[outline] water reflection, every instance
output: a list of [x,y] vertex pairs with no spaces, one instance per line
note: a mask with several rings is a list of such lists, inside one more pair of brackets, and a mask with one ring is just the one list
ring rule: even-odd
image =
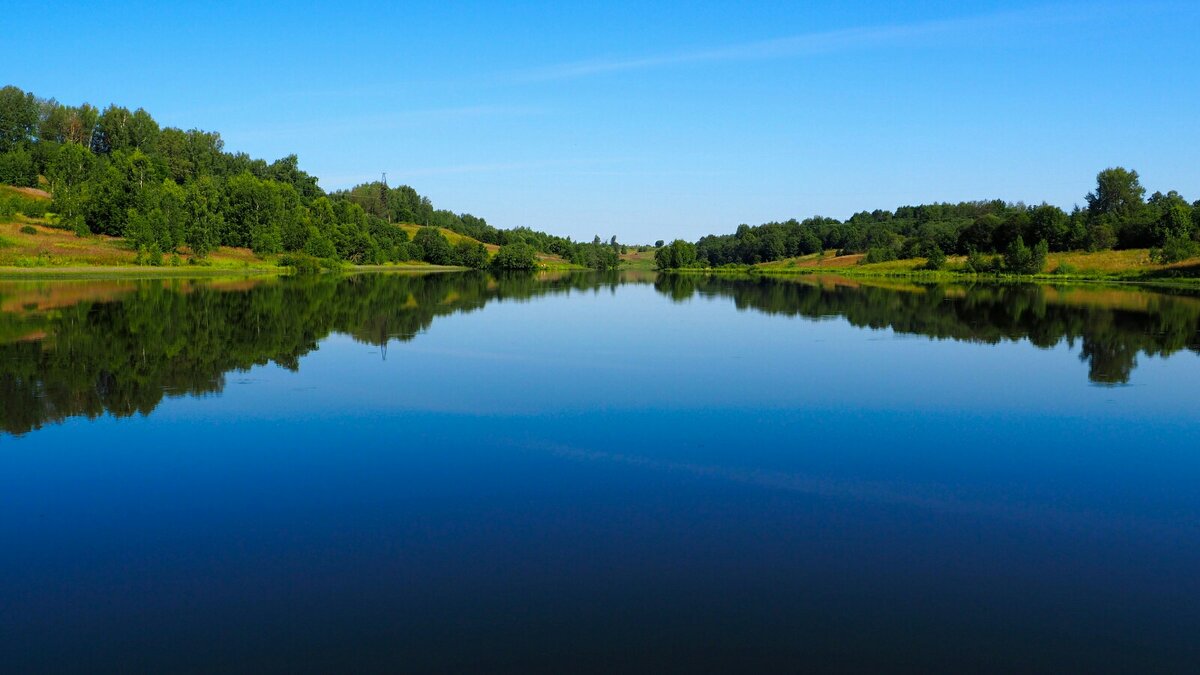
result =
[[657,289],[677,302],[698,296],[732,297],[738,308],[774,314],[812,318],[842,317],[854,326],[891,329],[899,333],[990,344],[1024,339],[1039,347],[1050,348],[1066,340],[1071,346],[1080,343],[1079,358],[1089,364],[1089,380],[1099,384],[1127,384],[1140,356],[1166,356],[1186,349],[1200,354],[1200,296],[1178,291],[1083,286],[1065,287],[1030,284],[937,285],[896,282],[861,282],[839,277],[803,277],[792,279],[675,275],[663,275],[654,282]]
[[382,274],[226,281],[0,282],[0,430],[19,435],[74,416],[150,414],[166,396],[203,395],[223,391],[226,373],[272,362],[295,371],[302,357],[335,331],[383,348],[392,340],[410,341],[440,316],[477,310],[494,301],[518,301],[548,294],[606,290],[615,293],[621,284],[648,283],[675,302],[697,297],[732,298],[738,308],[811,319],[840,317],[857,327],[888,328],[900,333],[983,343],[1022,339],[1040,347],[1078,342],[1092,382],[1107,384],[1127,383],[1140,355],[1168,355],[1185,349],[1200,353],[1200,297],[1186,293],[1121,288],[1014,285],[937,286],[902,283],[865,283],[827,276],[786,279],[705,277],[682,275],[566,273],[499,277],[475,273],[418,275]]
[[149,414],[166,396],[210,394],[223,391],[226,373],[272,362],[288,369],[297,370],[301,358],[332,332],[347,334],[364,343],[385,347],[390,340],[408,341],[429,327],[436,317],[481,309],[488,301],[525,299],[540,294],[615,287],[623,281],[616,275],[528,275],[499,277],[473,274],[376,274],[225,281],[11,282],[0,285],[0,429],[19,434],[74,416]]

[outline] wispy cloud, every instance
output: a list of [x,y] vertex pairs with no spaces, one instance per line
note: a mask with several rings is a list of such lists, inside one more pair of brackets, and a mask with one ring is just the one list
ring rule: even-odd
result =
[[761,41],[665,54],[570,62],[512,73],[504,79],[513,82],[532,82],[580,78],[589,76],[694,64],[765,60],[835,52],[905,43],[917,38],[926,39],[941,36],[954,36],[1006,28],[1063,22],[1079,16],[1079,12],[1056,6],[960,18],[903,24],[858,27],[833,31],[817,32]]

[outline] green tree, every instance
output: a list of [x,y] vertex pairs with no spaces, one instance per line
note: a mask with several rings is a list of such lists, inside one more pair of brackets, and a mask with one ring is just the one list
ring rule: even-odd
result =
[[1157,216],[1149,226],[1150,245],[1154,247],[1162,247],[1167,240],[1172,238],[1185,239],[1190,238],[1193,230],[1192,213],[1192,208],[1177,192],[1172,191],[1167,194],[1155,193],[1150,200],[1150,205]]
[[309,226],[308,231],[303,251],[314,257],[322,259],[329,259],[337,257],[337,250],[334,244],[327,235],[315,226]]
[[934,244],[929,247],[926,256],[926,261],[924,268],[928,270],[940,270],[944,268],[946,264],[947,257],[943,250],[938,245]]
[[248,173],[244,172],[226,180],[225,227],[221,243],[231,246],[249,247],[259,254],[276,253],[283,249],[281,223],[286,212],[282,192],[277,184],[259,179]]
[[461,241],[454,247],[453,256],[453,264],[476,269],[485,269],[488,265],[488,255],[486,247],[481,243],[469,241]]
[[108,154],[114,151],[132,146],[130,129],[131,125],[132,113],[126,108],[113,105],[109,105],[98,118],[95,132],[92,139],[91,148],[96,154]]
[[1175,263],[1195,257],[1200,251],[1200,245],[1188,236],[1169,236],[1159,248],[1151,249],[1150,256],[1152,261],[1163,264]]
[[1009,245],[1004,257],[1004,266],[1006,271],[1013,274],[1030,275],[1038,274],[1043,271],[1048,253],[1048,243],[1043,239],[1032,249],[1026,246],[1023,240],[1019,237]]
[[504,271],[513,270],[535,270],[539,266],[535,250],[527,244],[521,243],[514,243],[502,246],[492,259],[490,265],[491,269]]
[[656,268],[664,270],[686,268],[695,266],[697,262],[697,250],[695,245],[680,239],[676,239],[670,244],[656,250],[655,259]]
[[1030,239],[1035,241],[1046,240],[1051,250],[1061,251],[1070,249],[1070,227],[1068,215],[1059,207],[1044,203],[1031,209],[1026,233]]
[[197,257],[203,258],[219,245],[220,234],[224,229],[224,225],[221,190],[216,181],[211,176],[203,176],[185,185],[184,207],[185,214],[184,241]]
[[12,149],[29,141],[37,125],[39,114],[39,107],[36,99],[32,93],[27,93],[12,85],[0,88],[0,154],[6,153]]
[[1086,196],[1089,213],[1094,218],[1105,216],[1115,217],[1119,222],[1132,216],[1144,205],[1143,198],[1146,190],[1141,186],[1138,173],[1119,167],[1104,169],[1097,176],[1097,188]]
[[52,189],[56,194],[60,190],[78,187],[88,178],[94,160],[92,154],[85,148],[77,144],[67,144],[59,149],[48,169],[48,177]]
[[424,260],[432,264],[443,265],[452,264],[454,257],[449,242],[437,227],[422,227],[413,238],[413,242],[421,248]]
[[963,252],[972,250],[981,251],[996,251],[993,241],[993,234],[1003,222],[1000,217],[992,213],[988,213],[975,218],[972,223],[961,231],[958,238],[958,250]]
[[13,185],[36,187],[38,175],[32,153],[22,146],[15,146],[7,152],[0,153],[0,183],[5,183]]

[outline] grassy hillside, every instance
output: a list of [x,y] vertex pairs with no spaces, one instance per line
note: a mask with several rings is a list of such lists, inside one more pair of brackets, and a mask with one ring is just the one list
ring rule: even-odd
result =
[[[39,267],[107,267],[134,266],[137,254],[123,238],[99,235],[80,238],[73,233],[50,226],[46,219],[33,219],[18,215],[0,223],[0,267],[34,268]],[[209,254],[206,267],[228,269],[272,268],[277,265],[274,257],[260,258],[247,249],[223,247]],[[192,257],[185,252],[180,257],[180,265],[196,268],[189,263]],[[166,256],[165,264],[170,264],[170,256]]]
[[[129,267],[131,271],[143,268],[137,266],[137,252],[124,238],[97,235],[80,238],[72,232],[54,227],[52,215],[42,218],[33,218],[18,214],[0,218],[0,268],[62,268]],[[179,254],[180,270],[264,270],[277,268],[278,256],[258,256],[249,249],[222,246],[210,253],[200,268],[192,263],[192,257],[185,247]],[[0,185],[0,194],[19,193],[24,197],[49,200],[51,195],[41,190]],[[543,267],[554,269],[567,269],[576,267],[560,257],[548,254],[538,254]],[[438,228],[452,246],[462,242],[477,242],[473,238],[442,228]],[[421,228],[417,224],[399,224],[411,238]],[[431,267],[425,262],[405,262],[401,267]],[[164,268],[151,268],[164,271],[170,268],[172,258],[169,254],[164,257]],[[490,244],[483,244],[490,254],[494,254],[500,247]],[[391,264],[381,267],[395,267]]]
[[24,198],[28,198],[41,201],[49,201],[51,198],[51,194],[44,190],[38,188],[24,187],[19,187],[8,185],[0,185],[0,197],[8,195],[16,195]]
[[651,248],[645,251],[638,252],[635,248],[630,248],[626,253],[621,255],[622,269],[637,270],[655,270],[655,257],[656,249]]
[[[584,269],[571,263],[559,256],[538,251],[537,257],[543,266],[549,269]],[[476,239],[459,233],[449,229],[438,227],[438,231],[454,246],[462,242],[479,243]],[[401,223],[397,226],[405,231],[411,240],[423,226],[410,223]],[[501,247],[494,244],[483,243],[489,254],[494,255]]]
[[[447,228],[436,228],[449,242],[452,247],[462,242],[479,243],[476,239],[453,231],[448,229]],[[408,234],[410,241],[423,226],[410,223],[400,223],[397,226]],[[489,254],[493,254],[500,249],[498,245],[484,243],[484,245],[487,249]]]

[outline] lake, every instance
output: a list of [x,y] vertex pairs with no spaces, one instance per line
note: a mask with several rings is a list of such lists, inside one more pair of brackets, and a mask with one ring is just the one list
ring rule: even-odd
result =
[[1200,662],[1200,295],[1112,286],[936,285],[823,277],[781,279],[668,276],[631,272],[501,277],[473,273],[349,275],[276,279],[0,282],[0,670],[15,672],[714,671],[1193,671]]

